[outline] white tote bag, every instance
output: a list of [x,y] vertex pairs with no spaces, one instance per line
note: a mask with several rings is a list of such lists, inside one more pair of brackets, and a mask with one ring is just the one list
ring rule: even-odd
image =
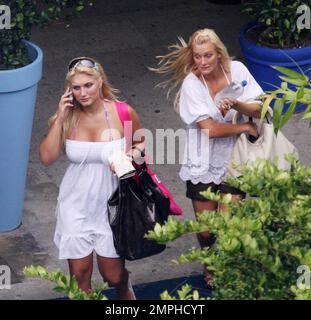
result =
[[[290,170],[290,163],[285,159],[285,155],[292,153],[298,160],[298,152],[296,148],[284,135],[280,130],[277,135],[275,135],[272,120],[273,112],[270,107],[267,114],[270,123],[262,122],[258,129],[260,135],[254,143],[249,141],[246,133],[240,134],[233,148],[231,158],[231,162],[227,169],[227,176],[237,177],[241,174],[236,169],[232,167],[233,163],[238,165],[245,164],[251,165],[259,158],[272,160],[277,164],[280,169]],[[232,123],[236,124],[239,116],[238,111],[233,118]]]

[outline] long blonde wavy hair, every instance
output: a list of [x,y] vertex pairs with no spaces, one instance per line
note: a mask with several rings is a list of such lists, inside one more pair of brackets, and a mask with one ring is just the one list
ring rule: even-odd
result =
[[[95,68],[86,67],[82,65],[77,64],[74,68],[67,72],[64,85],[64,90],[66,90],[71,84],[72,79],[75,75],[80,74],[85,74],[90,76],[97,80],[102,78],[102,85],[100,95],[102,99],[107,99],[112,101],[116,101],[117,99],[116,93],[119,91],[111,86],[105,73],[102,66],[98,63],[95,59],[87,57],[81,57],[81,59],[87,59],[91,60],[95,62]],[[63,148],[65,140],[68,136],[73,128],[77,125],[80,115],[82,108],[81,104],[74,99],[74,107],[70,108],[68,116],[64,122],[62,126],[62,133],[61,133]],[[57,116],[57,111],[54,115],[49,118],[48,123],[49,128],[53,123]]]
[[217,35],[214,30],[206,28],[198,30],[193,34],[191,35],[187,44],[182,37],[178,37],[180,43],[177,43],[168,47],[170,52],[163,56],[158,56],[155,58],[160,59],[158,68],[149,68],[150,70],[162,75],[169,75],[170,79],[160,83],[157,86],[164,88],[168,87],[167,96],[177,87],[178,91],[175,96],[174,103],[174,109],[178,112],[179,99],[180,93],[180,87],[185,77],[191,72],[196,72],[196,66],[193,57],[193,45],[195,44],[199,45],[207,43],[212,43],[221,57],[220,59],[223,67],[226,72],[230,72],[230,61],[231,59],[224,44]]

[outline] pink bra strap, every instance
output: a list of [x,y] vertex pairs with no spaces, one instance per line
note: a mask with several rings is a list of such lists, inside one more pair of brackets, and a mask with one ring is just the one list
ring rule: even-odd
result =
[[115,101],[115,105],[121,122],[124,129],[125,145],[125,150],[127,151],[131,148],[132,144],[132,123],[128,107],[128,104],[124,102]]

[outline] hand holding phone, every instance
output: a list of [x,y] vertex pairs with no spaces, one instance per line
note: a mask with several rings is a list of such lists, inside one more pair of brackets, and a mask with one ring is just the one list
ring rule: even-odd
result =
[[69,90],[69,94],[68,98],[70,99],[69,101],[73,106],[74,102],[74,97],[71,90]]
[[63,95],[61,97],[58,108],[58,114],[60,118],[64,121],[67,118],[69,111],[70,108],[74,107],[73,100],[73,96],[71,91],[70,88],[67,88],[67,89]]

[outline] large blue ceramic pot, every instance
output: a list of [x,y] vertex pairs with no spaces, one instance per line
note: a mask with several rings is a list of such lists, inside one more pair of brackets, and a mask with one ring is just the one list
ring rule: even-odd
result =
[[21,223],[28,163],[32,129],[35,106],[37,91],[37,85],[41,78],[42,74],[42,69],[43,55],[41,49],[30,42],[25,41],[32,63],[24,67],[13,70],[0,71],[0,232],[8,231],[17,228]]
[[[282,80],[277,76],[281,74],[270,66],[280,66],[289,68],[298,72],[302,70],[307,76],[311,77],[311,45],[303,48],[283,49],[277,49],[261,46],[247,39],[246,34],[251,27],[256,26],[253,21],[242,28],[240,34],[240,44],[242,52],[247,61],[248,67],[250,71],[256,80],[263,89],[264,91],[275,90],[275,86],[279,87]],[[302,112],[306,106],[299,104],[296,107],[296,112]]]

